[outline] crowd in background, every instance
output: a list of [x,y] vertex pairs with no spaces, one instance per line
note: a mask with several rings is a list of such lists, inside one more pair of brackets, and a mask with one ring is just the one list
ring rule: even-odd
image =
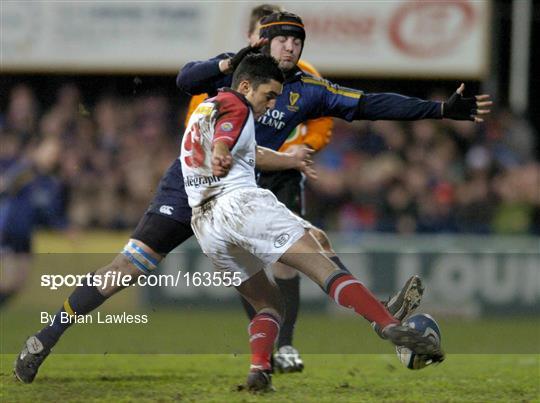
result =
[[11,91],[8,107],[2,118],[2,151],[0,157],[4,161],[20,157],[31,157],[35,149],[39,149],[44,141],[57,142],[61,149],[54,171],[65,187],[67,216],[71,225],[78,227],[128,228],[134,226],[144,211],[162,174],[178,154],[178,131],[174,127],[176,123],[169,101],[165,97],[155,96],[139,97],[128,100],[118,98],[111,94],[102,96],[92,107],[87,107],[78,88],[73,85],[67,85],[60,88],[54,105],[39,105],[31,88],[21,85]]
[[[515,234],[540,233],[540,165],[535,158],[536,135],[527,121],[500,110],[481,125],[464,122],[426,120],[408,123],[383,121],[347,123],[336,119],[332,142],[315,157],[319,179],[308,184],[307,202],[309,219],[327,230],[414,233],[446,232]],[[71,225],[78,228],[133,228],[148,204],[162,174],[177,156],[185,111],[176,103],[164,96],[155,95],[121,98],[114,94],[105,94],[89,106],[77,86],[69,84],[59,87],[55,102],[49,105],[40,105],[33,89],[25,85],[12,87],[7,105],[0,118],[2,141],[0,160],[3,172],[13,160],[30,157],[46,142],[54,142],[61,148],[51,173],[63,183],[67,216]]]
[[346,123],[336,120],[333,140],[317,159],[318,181],[311,183],[310,218],[325,228],[334,228],[344,231],[374,231],[408,233],[456,232],[481,234],[492,233],[508,234],[523,233],[540,233],[540,166],[535,159],[534,143],[537,136],[528,123],[502,111],[489,118],[485,124],[477,125],[467,122],[425,120],[405,123],[384,121]]

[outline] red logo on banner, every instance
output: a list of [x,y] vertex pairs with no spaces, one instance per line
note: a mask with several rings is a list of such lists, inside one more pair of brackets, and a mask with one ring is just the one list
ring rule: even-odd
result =
[[431,57],[450,53],[456,47],[467,37],[474,23],[474,11],[469,1],[447,0],[448,1],[426,2],[415,1],[405,4],[398,9],[390,21],[389,32],[392,43],[402,52],[414,57]]

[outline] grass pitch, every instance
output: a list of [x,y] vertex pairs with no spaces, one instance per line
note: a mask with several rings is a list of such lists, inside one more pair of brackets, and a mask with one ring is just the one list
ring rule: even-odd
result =
[[89,401],[106,402],[128,402],[175,401],[198,402],[284,402],[381,402],[530,402],[539,400],[539,357],[527,355],[450,355],[442,365],[418,371],[411,371],[399,366],[394,355],[305,355],[306,371],[300,374],[274,375],[274,382],[277,392],[260,395],[254,395],[238,388],[245,378],[249,358],[245,355],[59,355],[49,357],[35,382],[30,385],[16,384],[11,375],[12,356],[2,355],[0,380],[2,387],[0,400],[7,402]]
[[[331,316],[303,311],[299,318],[295,343],[302,353],[306,366],[304,373],[274,376],[275,393],[253,395],[238,387],[245,381],[248,366],[246,321],[240,309],[233,311],[169,311],[159,308],[149,314],[151,321],[147,326],[110,325],[76,325],[69,330],[42,367],[33,384],[25,385],[15,381],[12,372],[14,359],[26,337],[40,328],[38,310],[44,309],[52,313],[60,306],[68,291],[51,294],[38,289],[35,275],[27,288],[33,292],[22,293],[6,310],[0,312],[0,402],[310,402],[540,402],[540,324],[538,318],[497,318],[469,321],[438,318],[442,329],[443,345],[448,354],[446,361],[438,366],[416,371],[407,370],[398,360],[391,345],[377,338],[365,321],[347,316]],[[118,250],[125,239],[125,234],[108,238],[100,235],[92,242],[88,237],[66,249],[65,239],[50,237],[37,237],[38,251],[62,250],[77,253],[85,246],[85,252],[105,252],[104,243],[113,251]],[[135,290],[127,290],[106,303],[101,312],[139,309]],[[85,260],[81,260],[79,269],[83,274],[87,269]]]
[[[540,357],[538,353],[537,322],[527,320],[513,321],[489,320],[470,322],[442,321],[443,345],[449,353],[444,363],[418,371],[408,370],[399,362],[390,344],[377,338],[367,324],[349,317],[329,317],[323,314],[305,313],[299,319],[296,344],[302,353],[307,367],[302,374],[274,375],[275,393],[254,396],[239,387],[245,380],[249,363],[247,347],[246,321],[241,311],[203,312],[166,311],[153,313],[150,327],[76,325],[67,332],[51,356],[46,360],[33,384],[27,385],[16,382],[12,374],[13,361],[26,336],[36,331],[36,323],[30,324],[19,311],[11,309],[3,314],[0,365],[0,402],[48,402],[52,401],[109,402],[163,402],[174,401],[197,402],[381,402],[539,402]],[[494,350],[528,352],[523,354],[477,354],[478,351],[488,352]],[[154,354],[173,351],[185,353],[169,354]],[[322,350],[327,354],[313,354]],[[481,338],[487,334],[494,336]]]

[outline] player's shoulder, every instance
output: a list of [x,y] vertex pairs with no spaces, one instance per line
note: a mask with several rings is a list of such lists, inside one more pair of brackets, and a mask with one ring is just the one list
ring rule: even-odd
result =
[[301,82],[306,85],[308,86],[321,87],[323,88],[332,85],[329,81],[321,77],[312,75],[312,74],[302,71],[302,73],[300,77]]
[[215,103],[220,113],[230,112],[230,111],[234,110],[240,113],[247,113],[250,107],[248,101],[239,93],[229,88],[224,88],[219,90],[218,94],[210,100]]
[[307,73],[303,72],[300,78],[303,85],[312,92],[321,93],[330,93],[337,96],[343,96],[350,97],[358,99],[363,95],[362,91],[345,87],[342,87],[337,84],[331,82],[321,77],[316,77]]
[[301,59],[300,59],[297,64],[298,67],[304,72],[316,77],[321,77],[321,75],[318,71],[312,64],[305,60]]

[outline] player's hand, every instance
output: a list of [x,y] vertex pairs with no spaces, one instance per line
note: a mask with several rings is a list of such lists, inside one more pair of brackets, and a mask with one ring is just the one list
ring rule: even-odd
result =
[[442,116],[445,118],[457,120],[470,120],[479,123],[485,120],[481,117],[490,113],[489,107],[493,104],[490,99],[490,95],[485,94],[467,98],[463,97],[463,93],[465,86],[463,82],[453,95],[445,102],[443,104]]
[[301,167],[303,162],[309,164],[313,164],[312,158],[314,151],[313,149],[304,145],[296,144],[288,147],[286,152],[292,156],[297,162],[297,168]]
[[317,173],[313,166],[313,164],[308,164],[304,162],[304,163],[300,170],[308,179],[313,180],[317,180],[318,178]]
[[221,177],[225,177],[231,169],[232,163],[232,158],[230,154],[226,155],[213,155],[211,160],[212,168],[212,172],[214,176]]
[[232,73],[238,66],[243,59],[248,55],[254,53],[258,53],[261,47],[265,45],[269,40],[266,38],[261,38],[252,45],[245,47],[240,50],[229,60],[230,72]]
[[312,157],[314,153],[313,149],[307,146],[303,145],[292,145],[287,149],[287,153],[291,155],[295,159],[296,163],[295,169],[296,169],[304,173],[308,178],[313,179],[317,179],[317,175],[315,170],[313,167],[313,162]]

